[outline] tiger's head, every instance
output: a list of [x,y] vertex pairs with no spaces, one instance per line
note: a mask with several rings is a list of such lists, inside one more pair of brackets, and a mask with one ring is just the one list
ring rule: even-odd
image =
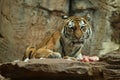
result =
[[90,38],[90,37],[92,34],[91,25],[90,27],[89,20],[89,16],[85,16],[79,17],[81,16],[77,17],[79,16],[73,16],[69,17],[65,19],[65,23],[63,28],[62,33],[63,34],[65,38],[69,39],[73,44],[83,44],[86,39]]

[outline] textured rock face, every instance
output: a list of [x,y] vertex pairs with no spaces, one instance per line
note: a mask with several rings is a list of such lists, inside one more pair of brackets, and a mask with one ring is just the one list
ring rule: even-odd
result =
[[[94,0],[77,0],[73,1],[73,15],[82,15],[88,13],[91,15],[92,20],[91,22],[93,33],[92,39],[88,41],[88,42],[85,46],[84,53],[94,55],[99,54],[97,55],[102,55],[106,53],[119,48],[119,45],[118,45],[111,41],[111,38],[114,39],[114,38],[119,41],[120,41],[120,37],[118,35],[120,35],[119,32],[120,30],[118,29],[119,27],[118,28],[120,21],[119,22],[120,17],[119,19],[120,11],[119,13],[120,8],[120,4],[119,6],[120,1],[116,0],[112,1],[113,0],[98,0],[100,1]],[[111,22],[110,21],[112,16],[114,15],[111,15],[115,13],[117,13],[116,18],[119,18],[116,20],[118,24],[114,25],[117,27],[117,31],[115,30],[115,26],[114,29],[111,25]],[[116,21],[113,19],[112,17],[112,21]],[[114,37],[110,37],[112,36],[110,35],[114,36]],[[119,37],[115,38],[117,36]],[[115,33],[117,34],[114,34]]]
[[[83,15],[88,13],[90,14],[92,19],[91,22],[93,32],[93,36],[92,37],[85,46],[83,52],[85,54],[95,55],[99,55],[104,54],[110,51],[118,48],[118,46],[116,43],[112,42],[113,41],[119,43],[120,39],[119,30],[120,22],[120,1],[118,0],[68,0],[49,0],[51,1],[45,0],[0,0],[0,57],[0,62],[12,61],[13,60],[17,59],[21,59],[25,50],[27,46],[37,46],[41,43],[42,39],[46,36],[48,36],[56,30],[62,23],[61,15],[65,14],[72,15],[79,15],[77,16]],[[117,17],[115,19],[114,15],[115,16]],[[112,39],[112,41],[111,42],[111,37]]]
[[82,63],[78,61],[73,61],[62,59],[42,59],[44,60],[37,59],[39,60],[35,59],[37,60],[29,60],[31,61],[24,63],[26,62],[19,62],[15,63],[15,62],[3,64],[0,67],[0,71],[2,76],[5,77],[10,78],[10,80],[40,80],[38,79],[47,80],[67,80],[65,79],[72,80],[89,80],[87,79],[92,80],[102,80],[103,78],[103,76],[101,72],[103,64],[96,63],[98,65],[95,65],[95,63],[91,63],[92,64],[87,63],[86,65],[86,63]]
[[9,0],[0,0],[1,4],[0,11],[1,9],[1,16],[0,14],[1,20],[0,25],[0,36],[1,34],[0,41],[0,56],[2,56],[0,59],[1,63],[3,61],[10,61],[15,59],[22,58],[24,52],[26,47],[29,46],[34,46],[39,45],[39,44],[44,37],[45,36],[47,36],[55,31],[55,28],[56,30],[58,26],[59,27],[62,22],[61,18],[61,14],[66,13],[67,5],[67,1],[65,0],[54,0],[50,1],[46,0]]
[[70,60],[64,59],[32,59],[27,62],[20,61],[18,62],[13,62],[5,63],[0,65],[0,79],[5,80],[120,80],[120,50],[115,50],[117,51],[113,51],[106,55],[102,57],[101,57],[99,62],[83,62]]

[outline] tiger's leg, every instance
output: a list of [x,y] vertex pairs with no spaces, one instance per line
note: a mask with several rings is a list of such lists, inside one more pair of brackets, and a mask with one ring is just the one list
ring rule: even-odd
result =
[[76,56],[71,57],[69,56],[64,56],[63,59],[71,60],[78,61],[76,60],[81,60],[82,58],[82,54],[80,53]]
[[74,57],[66,56],[64,56],[63,59],[72,60],[76,61],[78,60]]
[[57,52],[53,52],[47,56],[49,57],[47,58],[62,58],[61,54]]
[[82,58],[83,57],[81,52],[82,52],[83,45],[81,45],[81,47],[78,51],[74,56],[75,58],[81,60]]
[[26,62],[30,59],[34,57],[31,55],[35,54],[36,50],[37,49],[33,47],[29,47],[27,48],[22,60],[25,62]]
[[53,52],[52,50],[43,48],[39,48],[41,49],[38,49],[35,55],[33,55],[33,57],[38,58],[61,58],[61,54],[57,52]]
[[76,59],[82,59],[82,54],[80,52],[76,57]]

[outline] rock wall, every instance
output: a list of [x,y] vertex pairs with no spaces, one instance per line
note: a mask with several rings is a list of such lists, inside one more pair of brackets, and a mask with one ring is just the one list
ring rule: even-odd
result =
[[[119,18],[120,14],[120,4],[119,6],[120,1],[116,0],[98,0],[100,1],[94,0],[74,0],[73,2],[73,6],[74,6],[72,10],[74,16],[75,15],[83,15],[87,13],[89,13],[91,16],[92,20],[91,22],[93,33],[92,39],[88,41],[89,42],[85,45],[84,49],[85,48],[83,52],[87,54],[94,55],[98,55],[100,56],[105,54],[111,51],[115,50],[119,48],[119,45],[115,43],[119,43],[120,39],[120,27],[119,29],[120,23],[119,25],[120,21],[120,16]],[[117,27],[112,27],[115,26]],[[116,15],[114,15],[115,13]],[[116,16],[116,18],[114,17]],[[117,23],[114,23],[115,22]]]
[[[91,23],[93,32],[93,36],[92,37],[85,46],[83,52],[84,54],[95,55],[101,55],[118,48],[120,46],[119,45],[115,43],[119,43],[120,39],[120,27],[119,29],[120,23],[120,1],[118,0],[0,0],[0,62],[12,61],[16,59],[21,59],[25,50],[27,46],[38,46],[42,40],[45,36],[48,36],[56,30],[62,23],[61,15],[65,14],[70,15],[83,15],[87,13],[89,13],[90,14],[92,19]],[[115,19],[114,15],[115,16],[117,17]]]
[[0,35],[3,37],[0,37],[0,57],[1,55],[0,61],[10,61],[16,59],[21,59],[25,50],[26,47],[29,46],[36,46],[36,44],[39,44],[44,37],[45,36],[47,36],[55,31],[55,30],[62,22],[60,17],[63,13],[67,13],[67,4],[68,4],[66,0],[54,0],[50,1],[46,0],[1,0],[1,10]]

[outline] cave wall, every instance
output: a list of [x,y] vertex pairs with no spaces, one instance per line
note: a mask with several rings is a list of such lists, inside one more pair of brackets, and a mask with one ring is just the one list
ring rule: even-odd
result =
[[[0,62],[12,61],[16,59],[21,59],[24,53],[27,46],[39,46],[39,45],[45,36],[48,36],[54,32],[62,23],[61,15],[65,14],[68,15],[76,15],[78,16],[83,15],[89,13],[91,17],[91,22],[93,33],[92,39],[88,40],[84,47],[83,52],[84,54],[95,55],[101,55],[118,48],[119,46],[118,44],[120,40],[120,13],[120,1],[118,0],[0,0]],[[117,36],[113,35],[117,33]]]

